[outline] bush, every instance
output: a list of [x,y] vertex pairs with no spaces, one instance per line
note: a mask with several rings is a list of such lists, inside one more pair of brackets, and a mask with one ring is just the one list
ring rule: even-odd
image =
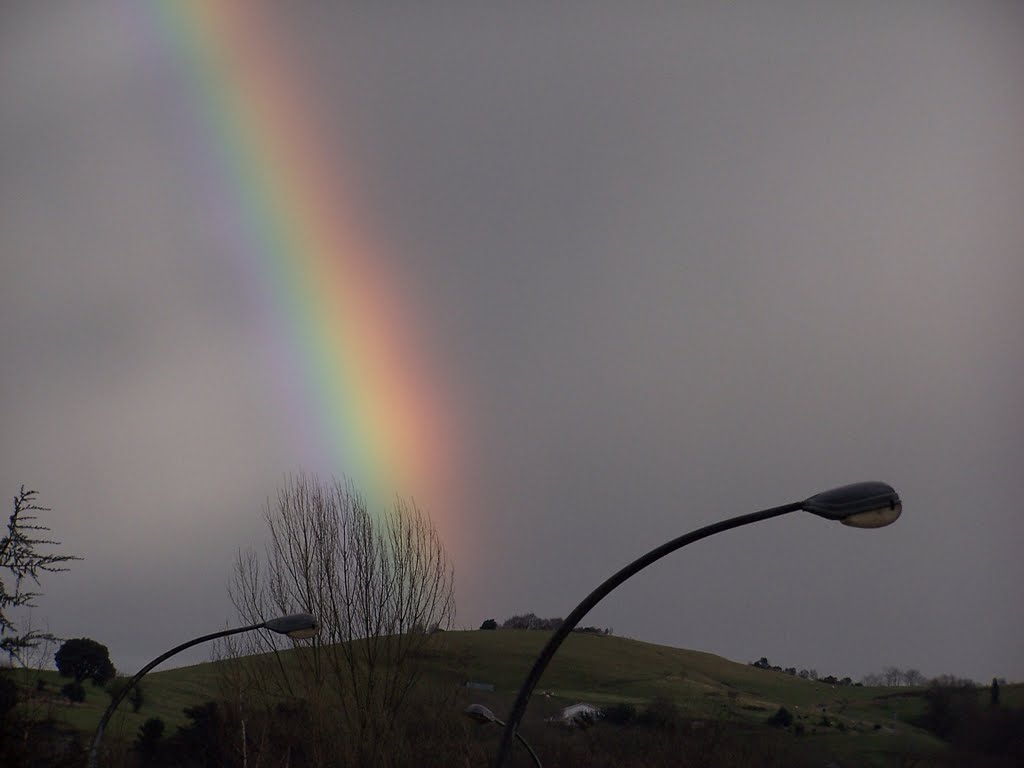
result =
[[615,725],[626,725],[637,719],[637,711],[635,705],[625,702],[620,702],[604,708],[603,713],[604,720]]
[[480,630],[497,630],[497,623],[495,619],[491,618],[484,621],[480,627]]
[[542,630],[553,631],[558,629],[564,620],[560,617],[554,618],[542,618],[531,612],[526,614],[519,615],[515,615],[505,620],[501,625],[503,629],[515,629]]
[[18,701],[18,688],[15,682],[5,673],[0,673],[0,715],[4,715],[15,707]]
[[780,707],[768,720],[768,724],[776,727],[787,728],[793,723],[793,715],[784,707]]
[[602,628],[594,626],[587,626],[583,627],[577,627],[573,629],[573,633],[588,634],[593,634],[599,636],[611,636],[613,632],[612,628]]
[[[131,707],[133,712],[138,712],[144,702],[144,692],[141,683],[136,683],[127,694],[127,700]],[[122,691],[129,682],[129,678],[125,677],[115,677],[107,686],[106,690],[112,699],[120,695]]]
[[61,691],[62,695],[70,701],[74,703],[80,703],[84,701],[86,697],[85,690],[81,682],[76,680],[62,686]]
[[148,718],[140,728],[135,743],[135,750],[150,761],[159,753],[161,746],[161,741],[165,728],[165,722],[158,717]]
[[672,729],[678,724],[679,716],[678,708],[674,701],[660,695],[651,701],[637,719],[640,724],[650,727],[662,729]]
[[921,724],[940,738],[951,742],[956,730],[963,728],[964,724],[970,721],[978,708],[976,688],[972,682],[949,677],[935,679],[925,695],[927,705]]

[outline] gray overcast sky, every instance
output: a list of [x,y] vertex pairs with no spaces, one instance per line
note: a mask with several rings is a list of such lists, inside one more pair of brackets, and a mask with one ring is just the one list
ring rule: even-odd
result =
[[[301,98],[316,104],[325,157],[346,173],[345,188],[415,307],[415,321],[445,370],[460,448],[458,508],[435,512],[455,559],[460,627],[525,611],[563,616],[602,579],[642,552],[697,526],[866,478],[889,481],[905,498],[905,515],[891,529],[861,532],[798,515],[724,534],[662,561],[621,588],[585,620],[630,637],[856,677],[892,665],[974,677],[1024,679],[1022,595],[1024,393],[1024,6],[1009,2],[751,3],[514,4],[488,10],[453,4],[292,4],[272,12],[276,44],[302,78]],[[288,471],[344,472],[303,437],[274,367],[281,339],[243,261],[229,256],[209,210],[210,158],[189,111],[196,107],[158,23],[126,2],[5,4],[0,12],[0,357],[0,490],[37,487],[55,537],[86,560],[47,580],[33,620],[64,636],[89,636],[109,644],[118,667],[130,672],[168,647],[232,621],[225,586],[237,547],[262,542],[261,506]]]

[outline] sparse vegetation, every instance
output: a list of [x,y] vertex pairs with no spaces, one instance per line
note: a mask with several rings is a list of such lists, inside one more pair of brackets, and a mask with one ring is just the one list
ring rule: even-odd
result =
[[[919,722],[929,707],[924,690],[840,689],[786,675],[774,675],[709,654],[617,638],[573,634],[566,641],[535,694],[521,728],[547,766],[623,766],[689,764],[700,766],[818,766],[829,763],[897,768],[903,755],[914,756],[915,765],[968,766],[979,743],[999,755],[1013,754],[1013,742],[1000,742],[1010,731],[996,724],[975,727],[992,729],[971,742],[940,741]],[[422,649],[422,675],[388,754],[395,766],[485,765],[492,761],[500,734],[494,728],[475,728],[460,713],[470,702],[484,703],[500,717],[508,710],[521,679],[548,637],[543,631],[469,631],[433,635]],[[189,765],[177,735],[183,725],[193,746],[201,743],[201,733],[216,734],[211,754],[224,766],[270,764],[259,756],[291,747],[290,765],[332,765],[329,754],[309,754],[301,731],[314,710],[297,699],[282,699],[278,708],[257,708],[245,693],[239,709],[236,689],[222,685],[226,668],[257,660],[249,659],[156,672],[146,677],[146,704],[138,715],[122,706],[104,739],[111,768],[162,765],[140,753],[140,728],[153,717],[166,723],[157,745],[165,765]],[[54,715],[88,735],[109,700],[90,691],[84,704],[61,704],[58,673],[15,671],[25,698],[35,691],[37,678],[45,681]],[[602,708],[606,716],[584,733],[548,726],[544,719],[581,700]],[[1000,703],[994,714],[1012,722],[1024,704],[1024,686],[1000,684]],[[651,727],[636,720],[659,696],[675,704],[675,717],[664,719],[668,727]],[[203,726],[183,711],[212,700],[219,701],[216,718],[199,713]],[[789,728],[773,728],[765,722],[781,707],[794,717]],[[980,711],[991,712],[988,687],[975,689]],[[493,683],[494,691],[463,688],[465,679]],[[278,657],[286,667],[299,663],[294,651],[282,651]],[[637,716],[616,724],[616,707]],[[1006,767],[1016,764],[990,756],[986,765]]]
[[84,702],[86,695],[84,687],[79,680],[74,680],[62,686],[61,691],[62,695],[69,701],[73,703],[79,703]]
[[634,722],[637,718],[637,710],[634,704],[627,702],[618,702],[604,707],[604,721],[610,723],[617,725],[626,725]]
[[[514,615],[506,619],[501,624],[499,628],[509,630],[530,630],[553,631],[557,630],[563,622],[563,618],[542,618],[531,612],[526,614]],[[602,636],[609,636],[613,634],[612,628],[601,628],[593,626],[575,627],[572,631],[576,633],[591,634]],[[482,626],[481,630],[491,628]]]
[[793,722],[793,715],[784,707],[780,707],[767,721],[769,725],[781,728],[788,728]]
[[6,532],[0,540],[0,653],[6,654],[11,661],[18,660],[24,665],[22,654],[44,642],[56,640],[51,634],[29,628],[22,630],[15,621],[11,611],[18,608],[32,607],[38,594],[29,585],[39,586],[42,574],[67,571],[66,563],[81,559],[72,555],[47,552],[47,547],[60,546],[59,542],[43,537],[49,528],[37,522],[38,517],[33,513],[51,511],[36,504],[37,492],[22,486],[13,501],[13,511],[8,521]]
[[[145,700],[144,685],[140,682],[134,685],[127,693],[127,701],[133,712],[138,712],[141,708]],[[112,699],[117,697],[129,682],[129,678],[125,677],[114,677],[108,684],[106,689],[108,694]]]

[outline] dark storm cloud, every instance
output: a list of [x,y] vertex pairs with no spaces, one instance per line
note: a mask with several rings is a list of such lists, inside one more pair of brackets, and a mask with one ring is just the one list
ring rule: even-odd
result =
[[[849,531],[812,518],[775,521],[689,549],[627,585],[587,620],[645,639],[858,676],[891,663],[937,673],[1021,677],[1018,542],[1024,360],[1019,353],[1024,201],[1022,15],[1004,4],[826,7],[791,3],[593,10],[570,4],[558,8],[350,10],[312,3],[274,20],[361,212],[369,236],[392,259],[445,363],[463,428],[471,502],[459,514],[475,546],[456,553],[462,622],[526,611],[560,616],[619,564],[688,528],[860,479],[887,479],[906,497],[906,515],[884,532]],[[78,589],[99,581],[132,606],[143,589],[158,589],[163,626],[116,649],[139,663],[165,639],[223,623],[230,611],[217,599],[236,545],[260,536],[255,511],[282,473],[315,458],[288,438],[266,351],[265,320],[204,209],[203,170],[189,154],[180,90],[163,52],[109,33],[111,17],[99,10],[38,11],[14,17],[22,35],[5,34],[0,79],[6,109],[0,116],[0,240],[5,266],[3,355],[18,360],[20,375],[3,379],[4,482],[38,484],[67,543],[90,549],[78,582],[48,589],[47,613],[71,632],[109,636],[71,604],[93,607]],[[137,585],[131,549],[153,554]],[[150,544],[154,537],[195,546],[172,553]]]

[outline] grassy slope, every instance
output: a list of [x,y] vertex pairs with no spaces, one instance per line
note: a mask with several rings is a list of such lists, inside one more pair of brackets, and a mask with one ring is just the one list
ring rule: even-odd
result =
[[[920,692],[900,689],[839,687],[735,663],[711,654],[662,646],[621,638],[576,634],[566,640],[540,682],[527,717],[533,721],[549,715],[568,703],[587,701],[598,705],[623,701],[641,705],[660,695],[673,699],[689,717],[729,719],[749,723],[762,722],[781,705],[787,708],[805,725],[808,747],[829,755],[857,755],[859,765],[886,764],[881,754],[896,750],[929,751],[942,748],[936,739],[905,722],[924,708]],[[527,631],[444,632],[434,636],[424,658],[428,679],[440,685],[461,685],[467,681],[493,684],[495,692],[466,691],[465,700],[481,701],[501,713],[510,707],[514,694],[550,633]],[[166,722],[168,734],[186,721],[181,709],[217,697],[217,665],[212,663],[151,673],[144,679],[145,703],[137,715],[124,703],[109,732],[131,737],[146,719],[159,716]],[[54,694],[63,682],[54,671],[41,673],[52,696],[37,699],[35,706],[51,708],[53,714],[78,729],[91,733],[110,699],[105,693],[86,684],[88,699],[83,705],[66,705]],[[1003,686],[1003,703],[1018,706],[1024,704],[1024,686]],[[830,728],[820,725],[823,714],[834,724]],[[835,724],[841,722],[846,730],[842,733]]]
[[[761,723],[780,706],[785,706],[805,726],[807,747],[830,757],[855,756],[860,765],[887,765],[886,753],[894,751],[928,752],[944,748],[934,737],[905,723],[906,719],[921,712],[924,700],[918,695],[879,699],[893,690],[834,686],[736,663],[709,653],[671,648],[622,638],[573,635],[562,646],[535,691],[530,713],[536,719],[553,713],[566,704],[580,701],[601,704],[623,701],[641,705],[660,695],[671,698],[691,717],[728,719],[742,723]],[[495,693],[472,697],[500,711],[506,711],[518,687],[549,634],[545,632],[454,632],[444,636],[450,673],[463,673],[464,679],[495,684]],[[825,715],[833,725],[824,728],[820,722]],[[836,726],[840,721],[846,729],[843,733]]]

